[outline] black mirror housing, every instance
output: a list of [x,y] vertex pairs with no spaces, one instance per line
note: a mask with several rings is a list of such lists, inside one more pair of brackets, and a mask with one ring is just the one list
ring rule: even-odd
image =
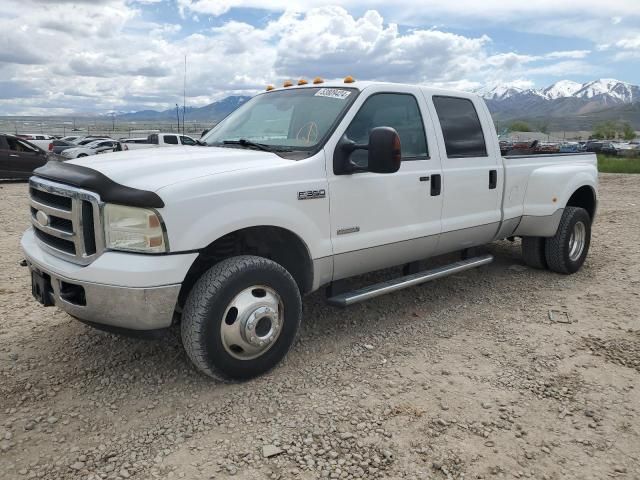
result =
[[[400,139],[395,129],[388,127],[375,127],[370,132],[368,144],[357,144],[344,135],[338,144],[334,153],[334,173],[339,175],[346,174],[351,174],[359,172],[388,173],[395,173],[400,168],[401,160],[401,148]],[[351,159],[351,154],[356,150],[368,150],[368,165],[365,167],[357,166]]]
[[372,129],[369,136],[368,155],[368,171],[376,173],[394,173],[399,170],[401,163],[401,147],[400,138],[396,130],[390,127],[377,127]]

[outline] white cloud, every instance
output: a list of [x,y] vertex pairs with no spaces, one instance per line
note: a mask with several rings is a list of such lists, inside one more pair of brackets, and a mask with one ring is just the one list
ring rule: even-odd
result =
[[[496,51],[491,39],[485,35],[462,35],[435,28],[401,29],[380,12],[387,2],[373,1],[381,8],[356,15],[341,7],[325,6],[308,9],[308,5],[320,4],[320,0],[259,2],[178,0],[185,14],[218,15],[237,5],[253,5],[278,10],[290,4],[295,8],[273,16],[259,28],[236,20],[190,34],[183,33],[180,23],[168,24],[151,22],[142,18],[140,4],[156,0],[104,0],[77,2],[33,0],[2,0],[0,11],[0,113],[65,113],[73,111],[103,111],[170,107],[181,98],[184,55],[188,57],[187,100],[190,105],[203,105],[232,93],[252,93],[270,83],[278,83],[287,78],[309,77],[341,78],[350,73],[357,78],[420,83],[470,90],[487,83],[509,81],[524,85],[527,75],[567,75],[589,70],[588,50],[556,51],[538,55]],[[396,5],[419,11],[417,3],[398,0]],[[474,9],[470,0],[462,0],[462,5]],[[354,8],[363,2],[347,1]]]
[[580,59],[585,58],[592,52],[589,50],[572,50],[568,51],[557,51],[551,52],[545,55],[546,58],[553,59],[565,59],[563,58]]

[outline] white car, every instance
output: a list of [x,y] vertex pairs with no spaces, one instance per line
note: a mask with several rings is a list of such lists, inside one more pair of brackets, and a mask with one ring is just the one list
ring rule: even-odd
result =
[[83,138],[85,137],[74,135],[70,136],[68,136],[61,138],[61,140],[74,143],[78,140]]
[[[301,321],[303,296],[324,286],[330,304],[342,307],[492,262],[492,255],[474,253],[474,248],[498,240],[521,237],[524,264],[568,275],[581,269],[590,247],[592,223],[596,215],[598,174],[594,153],[502,155],[490,113],[480,95],[420,86],[347,80],[269,90],[244,103],[201,139],[209,146],[164,148],[107,154],[97,158],[48,163],[35,171],[30,183],[32,228],[23,235],[21,245],[31,270],[33,296],[44,305],[57,305],[74,317],[106,329],[159,330],[180,322],[185,351],[199,370],[218,379],[248,379],[275,367],[294,343]],[[350,291],[343,279],[393,266],[405,266],[400,276]],[[425,270],[421,260],[456,252],[461,256],[449,263]],[[466,301],[452,296],[451,302]]]
[[79,158],[108,152],[113,152],[119,143],[115,140],[103,139],[99,139],[81,146],[71,148],[64,150],[61,154],[62,157],[69,159]]

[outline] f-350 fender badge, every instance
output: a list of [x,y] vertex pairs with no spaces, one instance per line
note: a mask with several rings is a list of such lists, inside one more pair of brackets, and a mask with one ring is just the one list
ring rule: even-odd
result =
[[302,191],[298,192],[298,200],[318,199],[326,197],[326,193],[325,189],[320,189],[318,190],[314,190]]

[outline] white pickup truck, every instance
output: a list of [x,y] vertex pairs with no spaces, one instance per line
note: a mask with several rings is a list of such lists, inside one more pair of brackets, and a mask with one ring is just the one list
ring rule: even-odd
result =
[[125,151],[129,150],[149,148],[166,147],[184,145],[197,145],[197,141],[190,136],[172,133],[156,133],[148,135],[147,139],[141,138],[124,139],[120,141],[121,145],[121,150]]
[[[303,296],[325,286],[331,304],[343,306],[491,262],[491,255],[471,256],[472,247],[520,236],[526,264],[565,274],[576,272],[586,259],[597,202],[597,168],[594,154],[502,156],[490,113],[478,95],[407,85],[361,82],[319,83],[270,90],[255,96],[203,137],[206,146],[106,154],[92,159],[49,163],[36,170],[29,183],[32,226],[20,241],[32,273],[33,296],[44,305],[55,305],[88,324],[117,331],[164,329],[179,321],[185,350],[199,370],[218,379],[245,379],[258,375],[278,364],[293,343],[301,321]],[[353,291],[340,291],[341,279],[396,265],[406,266],[403,276]],[[441,267],[420,272],[419,260],[458,251],[462,259]]]

